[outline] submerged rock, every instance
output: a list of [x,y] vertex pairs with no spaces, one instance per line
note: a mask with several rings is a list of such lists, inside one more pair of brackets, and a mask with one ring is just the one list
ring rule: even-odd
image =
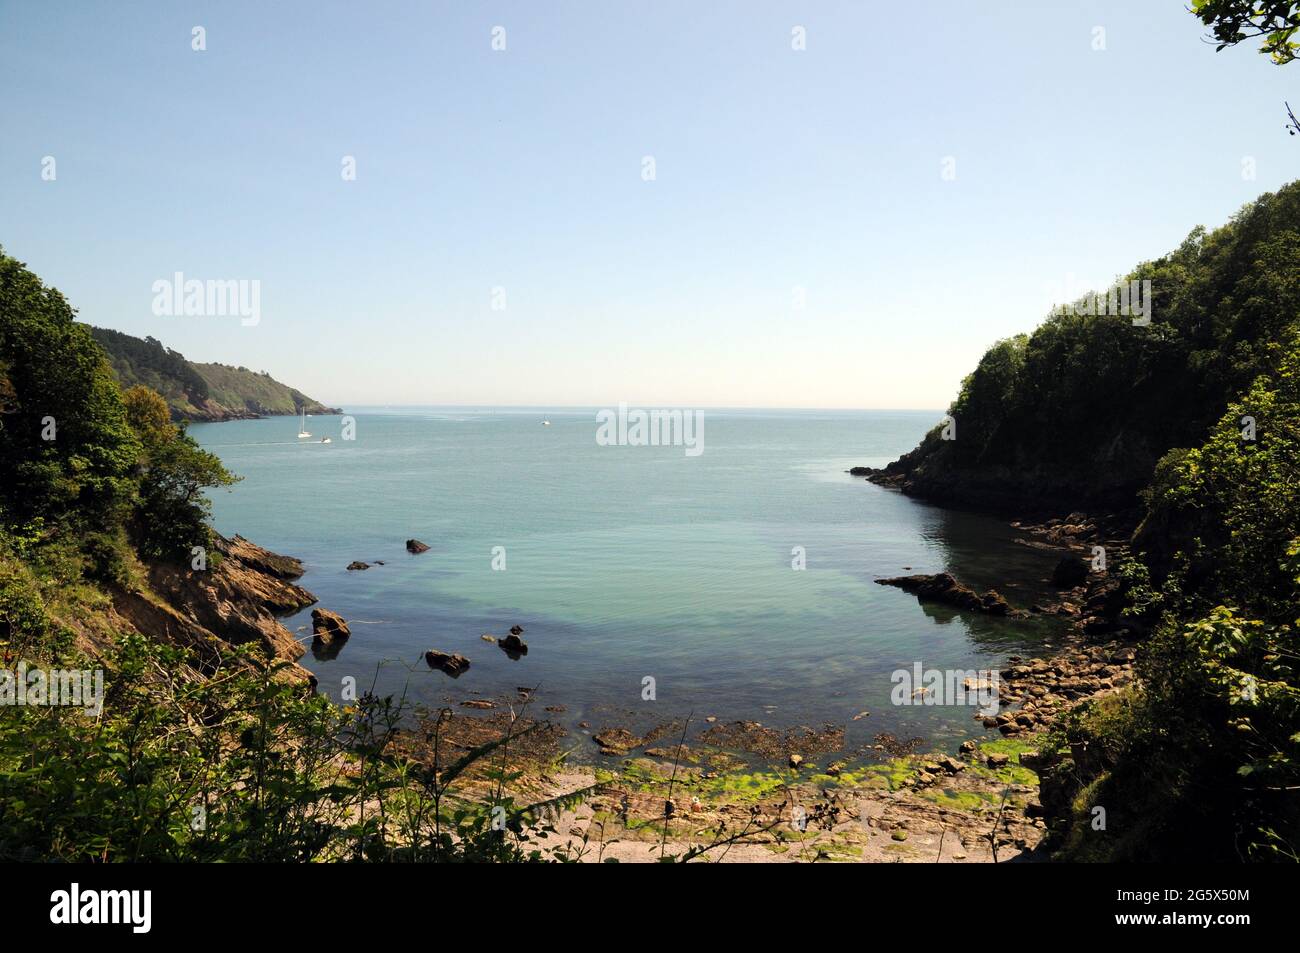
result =
[[624,754],[630,749],[641,745],[644,740],[622,727],[615,728],[605,729],[593,736],[593,741],[602,748],[602,753],[617,754]]
[[349,571],[362,571],[370,568],[369,564],[361,561],[353,561],[345,568]]
[[430,549],[428,545],[414,538],[406,540],[405,546],[408,552],[414,554],[424,553]]

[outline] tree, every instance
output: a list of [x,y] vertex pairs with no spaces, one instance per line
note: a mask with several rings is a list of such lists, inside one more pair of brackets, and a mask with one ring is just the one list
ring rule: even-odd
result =
[[1268,54],[1275,63],[1281,65],[1295,60],[1300,52],[1300,44],[1293,39],[1300,28],[1300,0],[1193,0],[1191,11],[1210,27],[1218,51],[1249,39],[1261,38],[1260,52]]
[[3,523],[23,523],[39,517],[75,529],[104,530],[120,524],[133,500],[134,488],[131,471],[140,449],[125,419],[121,395],[101,351],[86,328],[74,322],[75,312],[57,290],[45,287],[35,275],[0,249],[0,390],[3,418],[0,428],[0,507]]
[[210,502],[202,491],[206,488],[232,485],[238,478],[231,474],[214,454],[204,450],[182,429],[171,422],[169,408],[161,395],[147,387],[134,386],[123,397],[127,419],[142,448],[138,469],[140,503],[134,523],[138,549],[143,557],[177,560],[187,557],[193,546],[210,546]]

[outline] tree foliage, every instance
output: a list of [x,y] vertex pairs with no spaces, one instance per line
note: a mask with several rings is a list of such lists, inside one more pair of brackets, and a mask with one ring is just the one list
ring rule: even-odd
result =
[[1295,0],[1192,0],[1191,10],[1210,29],[1218,51],[1250,39],[1261,39],[1260,52],[1269,55],[1273,62],[1281,65],[1294,61],[1300,48],[1294,38],[1300,27],[1300,3]]

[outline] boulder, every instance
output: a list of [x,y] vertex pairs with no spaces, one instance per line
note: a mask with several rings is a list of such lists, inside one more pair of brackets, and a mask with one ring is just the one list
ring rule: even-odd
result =
[[528,653],[528,646],[515,634],[510,634],[498,641],[499,647],[515,658]]
[[370,568],[369,564],[361,561],[353,561],[345,568],[349,571],[362,571]]
[[428,551],[430,547],[417,539],[408,539],[405,544],[407,551],[412,554],[419,554]]
[[522,626],[515,624],[509,629],[509,633],[514,636],[520,636],[523,634],[524,630]]
[[311,613],[314,637],[327,644],[336,641],[347,639],[350,635],[350,630],[344,619],[336,613],[325,609],[317,608]]
[[1051,578],[1052,585],[1061,589],[1070,589],[1085,583],[1091,569],[1089,563],[1077,555],[1070,555],[1062,558],[1053,570]]
[[425,654],[425,660],[430,668],[440,670],[453,677],[457,677],[470,667],[470,660],[460,654],[450,654],[430,649]]

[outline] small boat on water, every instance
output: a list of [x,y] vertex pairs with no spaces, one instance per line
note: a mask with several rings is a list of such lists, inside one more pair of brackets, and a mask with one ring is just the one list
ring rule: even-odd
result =
[[550,426],[551,422],[547,419],[543,419],[542,424],[544,426]]
[[301,411],[300,431],[297,438],[302,439],[312,437],[311,433],[307,432],[305,428],[305,405]]
[[320,443],[324,444],[328,444],[332,443],[332,438],[326,437],[321,439]]

